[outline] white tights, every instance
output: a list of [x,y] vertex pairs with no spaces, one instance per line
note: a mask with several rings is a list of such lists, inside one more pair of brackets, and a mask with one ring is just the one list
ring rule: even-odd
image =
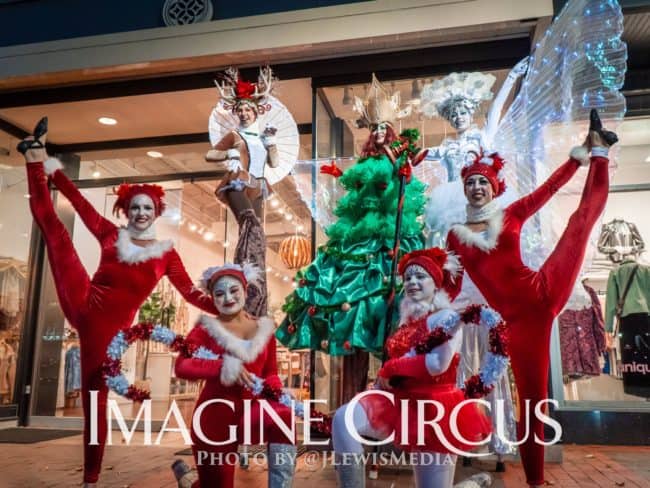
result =
[[[423,453],[419,455],[423,462],[413,465],[416,488],[452,488],[456,461],[456,456],[436,453]],[[345,404],[336,410],[332,424],[332,441],[335,453],[340,454],[349,453],[360,454],[364,452],[363,445],[352,437],[345,424],[345,410],[349,404]],[[384,440],[387,436],[384,432],[392,429],[373,429],[362,405],[358,403],[353,407],[352,422],[359,435],[378,440]],[[425,462],[432,458],[434,462]],[[440,464],[435,463],[439,460]]]

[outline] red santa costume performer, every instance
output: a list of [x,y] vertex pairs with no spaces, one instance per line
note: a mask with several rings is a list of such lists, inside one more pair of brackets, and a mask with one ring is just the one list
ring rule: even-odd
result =
[[[519,436],[529,433],[528,438],[519,448],[529,486],[544,485],[544,446],[534,439],[544,440],[543,423],[534,416],[535,405],[546,398],[549,366],[549,342],[553,320],[562,309],[569,297],[581,267],[590,233],[606,204],[609,184],[607,148],[617,140],[613,133],[602,130],[597,113],[592,110],[592,123],[585,145],[572,149],[570,158],[561,166],[535,191],[502,209],[494,198],[502,194],[506,183],[498,176],[504,162],[496,153],[489,157],[478,156],[473,164],[464,168],[461,174],[467,201],[467,223],[452,226],[447,241],[448,249],[459,256],[467,273],[493,308],[501,314],[509,328],[511,362],[522,407],[518,424]],[[555,248],[538,271],[531,270],[522,262],[520,250],[520,232],[525,221],[536,213],[581,167],[589,165],[589,171],[578,208],[572,215]]]
[[[456,456],[450,447],[462,451],[468,451],[474,448],[453,434],[450,419],[453,409],[465,399],[465,393],[456,386],[457,369],[462,338],[460,315],[450,307],[450,301],[460,290],[462,271],[457,257],[438,248],[407,253],[400,261],[398,270],[404,279],[405,296],[401,302],[401,326],[386,342],[388,359],[378,373],[377,388],[394,394],[394,402],[382,395],[371,394],[341,407],[335,412],[332,428],[332,442],[338,459],[337,474],[340,487],[359,488],[365,486],[365,467],[353,456],[363,454],[363,445],[350,431],[355,430],[361,436],[382,440],[394,433],[395,444],[407,451],[417,451],[421,461],[413,465],[417,487],[450,488],[453,484]],[[472,403],[460,408],[456,424],[462,437],[471,442],[478,442],[486,438],[491,432],[490,420]],[[421,426],[424,442],[418,442],[418,400],[435,400],[443,406],[442,416],[437,423],[444,436],[444,441],[431,426]],[[440,340],[440,344],[424,354],[416,354],[416,346],[433,333],[443,332],[450,338]],[[408,432],[401,432],[402,399],[408,401]],[[438,406],[429,403],[424,409],[424,420],[439,418]],[[402,443],[402,434],[406,435],[406,444]],[[346,414],[351,424],[346,425]]]
[[[215,312],[211,299],[194,287],[171,241],[159,241],[155,240],[154,221],[164,210],[163,189],[156,185],[120,185],[114,211],[123,213],[129,219],[127,227],[118,227],[99,214],[61,170],[63,165],[56,159],[48,159],[44,146],[47,129],[47,119],[43,118],[37,126],[34,135],[19,144],[18,149],[26,158],[31,212],[43,235],[60,305],[66,318],[77,331],[80,340],[82,383],[82,402],[84,414],[84,486],[91,486],[98,481],[107,431],[106,410],[107,388],[103,378],[102,365],[109,342],[120,329],[130,327],[139,308],[162,277],[166,275],[187,301],[207,311]],[[89,230],[99,242],[102,251],[98,269],[91,279],[87,273],[74,247],[70,236],[54,210],[48,186],[48,178],[71,203]],[[97,391],[97,417],[98,445],[89,445],[90,429],[90,391]]]
[[[204,272],[202,283],[206,290],[212,294],[220,318],[203,315],[187,337],[187,341],[209,351],[213,358],[178,357],[175,368],[176,375],[181,378],[206,381],[198,399],[194,416],[200,415],[200,431],[196,429],[196,420],[192,429],[193,452],[199,477],[192,487],[234,487],[234,466],[238,462],[237,445],[246,441],[242,425],[249,420],[244,417],[244,399],[252,400],[250,418],[251,444],[259,444],[262,440],[268,443],[269,485],[274,488],[288,488],[292,485],[295,457],[293,414],[290,408],[274,401],[267,401],[274,411],[275,421],[265,410],[261,427],[260,423],[261,403],[252,395],[253,375],[261,379],[269,388],[281,388],[282,384],[277,374],[275,328],[273,320],[268,317],[255,318],[244,311],[246,287],[260,276],[260,269],[247,263],[243,266],[229,264],[222,267],[212,267]],[[237,427],[237,434],[231,434],[232,425]],[[260,439],[260,426],[264,434],[264,439]]]

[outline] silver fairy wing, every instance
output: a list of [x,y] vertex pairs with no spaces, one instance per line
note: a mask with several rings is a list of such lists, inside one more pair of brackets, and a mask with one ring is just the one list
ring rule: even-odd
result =
[[[490,147],[500,153],[508,162],[505,169],[507,183],[519,195],[528,194],[543,182],[565,160],[571,148],[582,143],[586,135],[590,109],[597,108],[605,127],[614,131],[625,114],[625,100],[620,91],[626,71],[627,49],[621,38],[624,17],[616,0],[572,0],[564,7],[535,48],[519,93],[503,118]],[[541,212],[523,228],[522,253],[527,264],[537,268],[557,242],[571,213],[575,210],[588,171],[581,170]],[[595,248],[593,241],[587,254],[587,263]],[[611,154],[612,168],[615,167],[615,154]]]

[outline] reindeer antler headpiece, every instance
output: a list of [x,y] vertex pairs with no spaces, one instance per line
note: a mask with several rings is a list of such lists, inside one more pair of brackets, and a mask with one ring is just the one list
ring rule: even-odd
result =
[[215,80],[215,83],[220,93],[224,108],[234,111],[240,104],[245,103],[249,104],[255,107],[258,113],[261,114],[271,109],[271,105],[268,101],[268,97],[271,93],[274,80],[272,71],[270,67],[266,66],[260,68],[260,73],[257,83],[251,83],[240,78],[238,68],[228,67],[219,77],[219,81]]
[[355,96],[354,110],[360,114],[363,121],[369,126],[376,125],[382,122],[388,122],[393,123],[400,119],[409,115],[411,110],[411,105],[407,106],[405,110],[401,110],[400,92],[398,91],[392,94],[379,81],[373,72],[372,81],[367,93],[363,100]]

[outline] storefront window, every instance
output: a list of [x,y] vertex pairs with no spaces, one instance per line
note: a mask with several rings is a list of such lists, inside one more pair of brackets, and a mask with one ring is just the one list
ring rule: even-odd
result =
[[31,220],[27,186],[24,167],[0,164],[0,247],[0,407],[17,404],[16,391],[17,369],[17,360],[20,352],[21,340],[25,325],[25,312],[27,296],[29,255],[31,231]]
[[[623,223],[615,227],[620,235],[614,237],[610,231],[596,229],[593,242],[599,243],[602,251],[609,246],[618,246],[618,251],[628,256],[607,255],[596,251],[581,279],[589,294],[581,293],[584,288],[578,283],[577,290],[559,320],[558,332],[554,340],[555,363],[554,368],[554,391],[556,399],[562,396],[565,407],[586,408],[648,408],[647,400],[650,396],[650,326],[647,311],[633,304],[647,299],[649,291],[642,283],[644,272],[650,264],[645,252],[633,253],[630,247],[637,240],[632,238],[628,224],[633,224],[638,231],[638,237],[647,244],[650,237],[650,219],[647,214],[647,203],[650,199],[650,117],[625,119],[619,127],[620,146],[616,160],[618,167],[612,178],[610,192],[602,220],[604,225],[616,220]],[[623,309],[623,319],[617,327],[613,311],[622,295],[630,273],[625,270],[627,262],[640,265],[638,277],[633,281]]]

